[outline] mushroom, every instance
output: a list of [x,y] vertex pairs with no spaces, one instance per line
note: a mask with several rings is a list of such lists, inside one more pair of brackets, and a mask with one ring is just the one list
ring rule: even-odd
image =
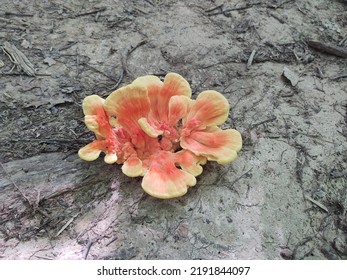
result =
[[181,76],[175,73],[168,73],[163,82],[157,77],[149,75],[137,78],[132,84],[118,89],[110,94],[105,100],[95,95],[86,97],[83,103],[86,126],[96,134],[96,140],[79,150],[79,156],[85,160],[95,160],[103,151],[106,155],[105,162],[123,164],[122,169],[123,173],[130,177],[143,176],[142,187],[149,195],[164,199],[178,197],[187,193],[188,188],[196,184],[196,176],[200,175],[207,160],[216,161],[221,164],[225,164],[235,160],[242,146],[242,139],[240,133],[234,129],[221,130],[218,126],[226,121],[229,111],[229,104],[222,94],[211,90],[200,93],[196,100],[191,100],[191,90],[188,82]]

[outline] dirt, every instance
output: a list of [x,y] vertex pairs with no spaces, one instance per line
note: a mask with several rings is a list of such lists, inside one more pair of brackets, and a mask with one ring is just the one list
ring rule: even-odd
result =
[[[34,66],[36,75],[14,64],[4,50],[0,52],[0,258],[5,259],[328,259],[347,259],[347,94],[347,60],[343,55],[347,50],[347,1],[302,0],[232,1],[110,1],[13,1],[3,0],[0,9],[0,45],[4,47],[6,41],[17,48]],[[101,160],[85,163],[77,157],[77,150],[94,138],[83,123],[81,104],[84,97],[94,93],[105,97],[117,88],[129,83],[138,76],[152,74],[162,77],[168,72],[178,72],[192,84],[193,96],[206,89],[218,90],[228,99],[232,109],[225,127],[235,128],[242,133],[244,144],[237,160],[229,165],[207,164],[196,185],[183,198],[162,200],[150,197],[141,190],[141,178],[129,178],[123,175],[118,165],[107,165]],[[318,41],[327,48],[315,48],[309,41]]]

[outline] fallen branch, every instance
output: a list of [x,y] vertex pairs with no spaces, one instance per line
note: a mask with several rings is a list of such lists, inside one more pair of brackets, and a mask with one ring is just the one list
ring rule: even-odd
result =
[[340,57],[345,58],[347,58],[347,50],[341,47],[335,46],[334,46],[317,41],[307,40],[309,41],[306,41],[309,46],[321,52],[322,52]]

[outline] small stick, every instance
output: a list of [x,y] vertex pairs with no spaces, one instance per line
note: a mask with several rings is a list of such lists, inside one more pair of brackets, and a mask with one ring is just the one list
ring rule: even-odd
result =
[[254,49],[251,54],[247,62],[247,69],[250,69],[251,66],[255,55],[256,54],[256,50]]
[[306,199],[310,201],[322,209],[327,212],[329,212],[326,206],[325,206],[321,203],[319,201],[315,200],[312,198],[306,195],[304,196],[305,198]]
[[331,78],[329,79],[333,80],[337,80],[342,78],[346,78],[347,77],[347,73],[343,73],[343,74],[338,75]]
[[334,46],[330,45],[317,41],[308,40],[307,43],[309,46],[321,52],[323,52],[340,57],[347,58],[347,50],[341,47]]
[[58,48],[58,51],[61,51],[69,48],[78,43],[75,41],[73,42],[71,42],[66,45],[62,46]]
[[130,19],[126,16],[125,16],[120,19],[116,21],[109,25],[109,28],[112,28],[116,26],[120,23],[126,20],[128,20]]
[[133,52],[139,47],[147,43],[147,41],[145,40],[141,41],[137,44],[137,45],[133,47],[127,52],[127,56],[128,56]]
[[83,255],[83,259],[86,260],[88,256],[90,249],[93,243],[93,242],[89,240]]
[[253,7],[254,6],[260,5],[263,3],[261,2],[255,2],[257,3],[247,4],[244,6],[232,8],[224,10],[223,13],[226,13],[232,11],[236,11],[245,10]]
[[54,258],[50,257],[40,256],[36,256],[36,258],[47,260],[54,260]]
[[285,0],[280,3],[279,4],[270,6],[269,8],[273,8],[276,9],[287,3],[294,2],[294,0]]
[[323,72],[320,67],[317,67],[317,69],[316,67],[317,73],[320,79],[324,79],[324,76]]
[[153,2],[149,0],[145,0],[145,2],[149,3],[150,5],[155,6]]
[[237,202],[236,204],[240,206],[247,207],[252,207],[259,206],[259,203],[253,204],[242,204]]
[[338,44],[338,46],[342,46],[347,40],[347,36],[343,38]]
[[9,12],[5,12],[4,15],[7,16],[11,16],[26,17],[32,17],[35,15],[33,14],[24,14]]
[[128,70],[127,63],[130,56],[136,49],[143,45],[147,43],[147,42],[148,41],[145,40],[141,41],[136,45],[133,47],[131,47],[128,51],[127,49],[126,55],[124,61],[122,60],[123,69],[126,74],[131,75],[131,72]]
[[[118,81],[111,89],[112,90],[116,90],[122,81],[124,77],[124,74],[125,70],[123,66],[122,67]],[[102,96],[105,97],[105,95]]]
[[248,170],[248,171],[244,173],[236,179],[230,184],[230,188],[228,185],[227,188],[231,189],[231,185],[232,186],[243,177],[247,175],[251,170],[252,172],[253,167]]
[[77,46],[76,51],[76,77],[80,76],[79,75],[79,50]]
[[252,125],[251,124],[251,128],[254,128],[260,125],[264,124],[268,122],[271,122],[277,119],[277,118],[278,117],[274,116],[269,119],[267,119],[265,120]]
[[146,12],[140,8],[136,7],[134,9],[143,14],[147,15],[149,13],[147,12]]
[[55,237],[57,237],[69,226],[78,215],[80,213],[76,213],[78,214],[75,214],[72,218],[68,220],[66,224],[59,230]]
[[222,10],[222,9],[224,5],[225,4],[220,4],[222,5],[219,5],[213,8],[211,8],[207,10],[205,10],[205,13],[209,13],[216,10]]
[[106,247],[110,245],[112,243],[118,239],[118,237],[114,237],[113,239],[106,244]]
[[270,15],[281,23],[283,24],[286,22],[278,16],[272,13],[270,13]]
[[114,79],[114,78],[103,72],[90,65],[86,63],[83,63],[83,65],[87,66],[87,67],[96,72],[102,75],[115,82],[116,82],[118,81]]
[[103,8],[96,9],[92,11],[81,13],[74,16],[77,17],[78,17],[90,15],[105,11],[106,9],[107,11],[107,7],[101,7]]

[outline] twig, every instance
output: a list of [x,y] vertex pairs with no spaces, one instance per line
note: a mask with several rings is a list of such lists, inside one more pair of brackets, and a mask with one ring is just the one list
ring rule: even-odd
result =
[[126,20],[132,20],[126,16],[123,17],[116,21],[108,25],[109,28],[113,28],[114,27],[120,23]]
[[149,13],[145,11],[138,7],[135,7],[134,9],[139,12],[146,15]]
[[312,198],[306,195],[304,195],[305,199],[309,200],[310,201],[322,209],[327,212],[329,212],[326,206],[325,206],[321,203],[319,201],[315,200]]
[[61,51],[69,48],[78,43],[75,41],[74,42],[70,42],[67,44],[58,48],[58,51]]
[[251,124],[251,128],[254,128],[260,125],[264,124],[268,122],[271,122],[277,119],[277,118],[278,117],[274,116],[270,118],[265,120],[252,125]]
[[144,40],[142,41],[141,41],[136,45],[135,46],[130,48],[126,53],[126,57],[125,57],[124,61],[122,60],[124,72],[129,75],[131,75],[130,71],[129,71],[127,66],[128,60],[131,54],[138,48],[143,45],[147,43],[147,42],[148,41]]
[[283,0],[282,2],[276,5],[269,5],[269,9],[270,8],[276,9],[287,3],[293,2],[296,0]]
[[68,227],[79,214],[78,212],[77,214],[75,214],[72,218],[68,220],[64,226],[59,230],[55,237],[57,237]]
[[331,78],[329,79],[332,80],[338,80],[344,78],[346,78],[347,77],[347,73],[343,73],[343,74],[338,75]]
[[128,49],[127,56],[128,56],[132,55],[130,54],[132,53],[139,47],[147,43],[147,42],[148,41],[145,40],[141,41],[136,45],[129,50]]
[[93,242],[89,240],[86,246],[86,248],[83,254],[83,259],[86,260],[88,256],[90,249],[93,243]]
[[286,22],[278,16],[272,13],[270,13],[270,15],[281,23],[283,24]]
[[322,52],[340,57],[347,58],[347,50],[341,47],[335,46],[334,46],[317,41],[307,40],[309,41],[306,41],[309,46],[321,52]]
[[[119,78],[117,82],[111,89],[112,90],[116,90],[122,81],[124,77],[125,69],[123,65],[123,64],[122,62],[122,67]],[[102,97],[104,97],[108,95],[110,93],[105,93],[107,94],[103,94]]]
[[107,11],[107,7],[104,7],[100,8],[87,12],[81,13],[74,16],[77,17],[78,17],[90,15],[105,11],[106,9]]
[[55,259],[51,257],[39,256],[34,256],[37,258],[47,260],[53,260]]
[[[14,73],[6,72],[2,72],[1,75],[6,76],[21,76],[24,74],[22,73]],[[36,73],[35,76],[50,76],[53,74],[47,73]],[[13,70],[12,68],[11,72]],[[13,69],[15,66],[14,64],[14,66]]]
[[343,38],[338,44],[338,46],[342,46],[347,40],[347,36]]
[[256,50],[254,49],[251,54],[247,62],[247,69],[250,69],[251,66],[255,55],[256,54]]
[[334,144],[334,142],[324,139],[322,135],[320,133],[315,135],[316,134],[311,135],[313,134],[310,134],[302,132],[296,131],[296,133],[302,135],[312,138],[317,139],[330,144]]
[[251,8],[255,6],[260,5],[263,3],[261,2],[258,2],[254,3],[247,4],[244,6],[238,7],[227,9],[223,11],[224,14],[230,12],[230,11],[234,11],[245,10]]
[[106,244],[106,247],[110,245],[112,243],[118,239],[118,237],[114,237],[113,239]]
[[285,247],[288,248],[290,240],[292,234],[290,231],[289,234],[286,245]]
[[7,16],[11,16],[26,17],[32,17],[35,15],[33,14],[24,14],[9,12],[5,12],[4,15]]
[[94,71],[102,75],[115,82],[119,82],[111,76],[101,71],[90,65],[86,63],[84,63],[82,64]]
[[254,207],[259,206],[259,203],[251,204],[242,204],[237,202],[236,205],[242,206],[245,207]]
[[145,2],[149,3],[150,5],[155,6],[153,2],[149,0],[145,0]]
[[55,259],[51,257],[39,256],[34,256],[37,258],[47,260],[53,260]]
[[[246,4],[245,6],[237,7],[226,9],[224,9],[224,5],[223,4],[216,7],[207,11],[204,12],[206,12],[208,16],[213,16],[217,15],[222,14],[227,17],[228,17],[232,16],[230,14],[231,11],[236,11],[245,10],[253,7],[257,5],[261,5],[263,3],[261,2],[258,2],[254,3]],[[220,10],[214,13],[209,13],[216,10],[218,10],[218,9]]]
[[[249,173],[250,173],[250,172],[253,168],[253,167],[248,170],[248,171],[244,173],[239,177],[233,181],[230,185],[231,186],[232,186],[238,181]],[[227,188],[229,188],[230,189],[228,185]]]
[[80,62],[79,55],[79,50],[77,46],[76,51],[76,77],[80,76],[79,75],[79,63],[80,65],[79,60]]
[[211,8],[207,10],[205,10],[205,13],[209,13],[214,11],[217,10],[222,10],[224,5],[225,4],[220,4],[222,5],[219,5],[213,8]]

